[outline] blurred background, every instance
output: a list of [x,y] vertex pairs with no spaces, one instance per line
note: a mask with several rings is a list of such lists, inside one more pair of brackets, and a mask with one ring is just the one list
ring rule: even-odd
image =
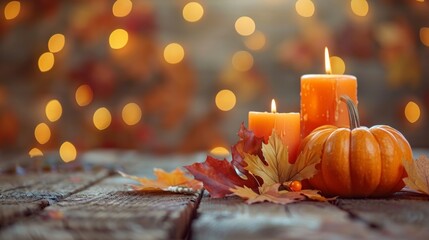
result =
[[39,155],[46,151],[59,151],[64,161],[73,160],[79,152],[97,148],[135,149],[155,153],[210,151],[225,153],[237,140],[237,132],[242,122],[246,124],[248,111],[269,111],[271,99],[276,99],[278,112],[300,112],[300,78],[303,74],[324,73],[324,46],[329,47],[334,73],[355,75],[358,80],[359,111],[364,125],[386,124],[396,128],[405,135],[413,147],[429,147],[429,4],[427,0],[383,0],[377,1],[355,0],[202,0],[195,1],[175,0],[83,0],[65,1],[34,0],[30,1],[0,1],[0,152],[19,151]]

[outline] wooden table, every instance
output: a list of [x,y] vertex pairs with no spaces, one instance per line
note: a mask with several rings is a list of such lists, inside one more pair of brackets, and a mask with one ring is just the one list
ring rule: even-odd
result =
[[18,157],[14,156],[0,155],[0,239],[200,239],[429,239],[429,197],[409,192],[400,192],[389,198],[379,199],[338,199],[334,202],[300,202],[284,206],[267,203],[248,205],[236,197],[217,199],[210,198],[206,192],[190,195],[153,192],[136,192],[128,190],[126,185],[132,182],[117,175],[115,171],[119,169],[130,174],[145,176],[152,176],[152,167],[160,167],[168,170],[205,159],[204,153],[187,156],[153,156],[132,151],[103,151],[88,152],[80,155],[80,159],[74,163],[65,165],[59,162],[57,153],[49,154],[42,159],[31,159],[25,156]]

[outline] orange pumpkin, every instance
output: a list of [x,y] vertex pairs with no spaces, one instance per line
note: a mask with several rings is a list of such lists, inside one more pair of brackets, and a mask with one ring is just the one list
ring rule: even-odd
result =
[[349,97],[345,96],[340,98],[346,102],[348,108],[351,128],[340,128],[328,125],[317,128],[304,139],[301,146],[301,152],[302,156],[314,156],[315,153],[321,157],[321,162],[316,166],[319,170],[316,175],[309,180],[310,184],[317,189],[321,190],[324,194],[345,197],[375,197],[386,196],[398,191],[404,187],[403,179],[406,175],[405,171],[402,165],[402,160],[412,161],[412,151],[410,145],[402,134],[398,131],[391,127],[383,125],[374,126],[370,128],[360,126],[356,107],[353,102]]

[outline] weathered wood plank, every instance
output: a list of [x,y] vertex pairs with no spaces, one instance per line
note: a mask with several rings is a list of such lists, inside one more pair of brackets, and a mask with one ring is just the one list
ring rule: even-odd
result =
[[30,215],[41,210],[47,206],[60,200],[74,193],[107,176],[109,171],[104,170],[94,173],[49,173],[41,175],[37,174],[30,174],[22,176],[12,175],[0,175],[0,227],[4,225],[12,223],[21,217]]
[[128,191],[124,184],[127,180],[119,177],[111,177],[83,191],[77,193],[52,206],[47,207],[41,214],[15,224],[0,232],[0,238],[11,239],[33,238],[54,239],[175,239],[184,238],[187,233],[189,224],[191,220],[200,194],[189,195],[155,192],[144,192]]
[[381,231],[400,239],[429,239],[429,197],[427,196],[417,194],[400,192],[396,194],[393,197],[384,199],[339,199],[337,202],[338,207],[347,211],[355,218],[366,222],[375,228],[377,228]]
[[192,238],[195,239],[369,239],[389,239],[390,236],[373,229],[364,222],[355,221],[349,217],[349,214],[328,203],[312,202],[303,202],[295,203],[284,206],[269,203],[265,203],[250,205],[245,204],[242,199],[235,197],[229,197],[222,199],[213,199],[205,196],[202,200],[197,212],[197,217],[194,221],[192,227]]

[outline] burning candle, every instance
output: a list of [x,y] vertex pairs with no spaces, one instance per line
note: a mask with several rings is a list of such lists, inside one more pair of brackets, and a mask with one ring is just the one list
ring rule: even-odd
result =
[[285,113],[278,113],[276,109],[276,104],[273,98],[271,105],[271,112],[255,112],[253,111],[249,112],[248,121],[249,119],[249,129],[252,130],[257,137],[263,137],[266,143],[272,132],[275,128],[277,135],[278,133],[283,143],[288,149],[288,154],[289,162],[294,163],[296,159],[300,142],[300,114],[295,112]]
[[325,47],[325,64],[326,74],[317,74],[303,75],[301,78],[301,137],[304,138],[313,130],[318,127],[324,125],[334,125],[340,127],[349,127],[349,122],[346,104],[339,100],[342,95],[348,95],[357,105],[357,81],[355,76],[349,75],[336,75],[331,73],[331,69],[328,49]]

